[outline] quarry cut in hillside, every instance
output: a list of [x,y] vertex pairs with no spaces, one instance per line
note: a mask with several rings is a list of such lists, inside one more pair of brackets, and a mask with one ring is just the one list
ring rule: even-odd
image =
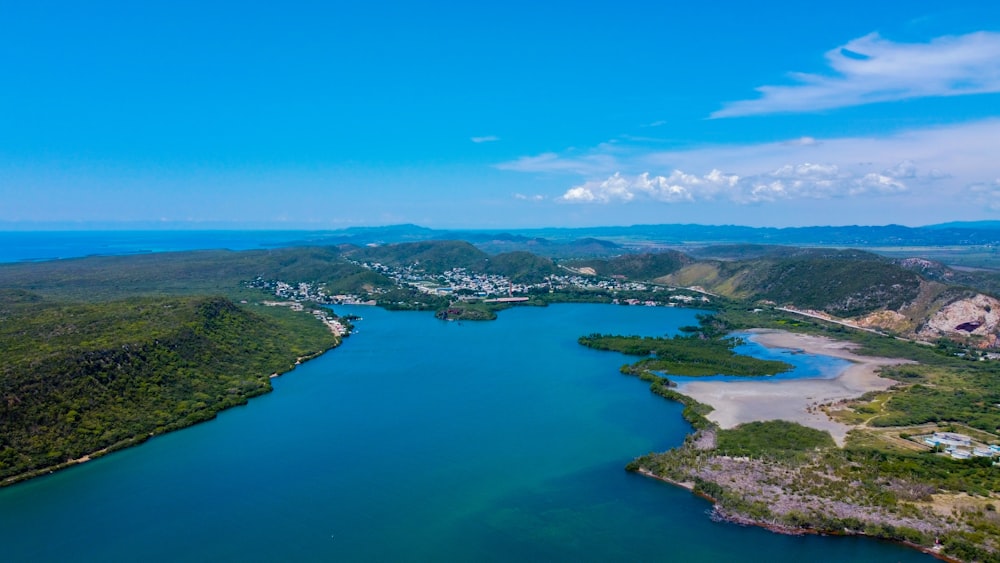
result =
[[991,343],[995,341],[997,329],[1000,324],[1000,300],[983,294],[978,294],[970,298],[960,299],[946,305],[933,314],[917,332],[918,336],[925,338],[935,338],[943,336],[980,336],[987,337]]

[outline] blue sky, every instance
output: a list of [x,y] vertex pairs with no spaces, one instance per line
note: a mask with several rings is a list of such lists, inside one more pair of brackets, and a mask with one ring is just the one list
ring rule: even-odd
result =
[[432,227],[482,228],[690,223],[759,225],[926,224],[957,220],[1000,219],[1000,3],[990,0],[965,2],[713,3],[630,2],[362,3],[8,2],[0,0],[0,229],[121,222],[169,228],[244,227],[320,229],[410,222]]

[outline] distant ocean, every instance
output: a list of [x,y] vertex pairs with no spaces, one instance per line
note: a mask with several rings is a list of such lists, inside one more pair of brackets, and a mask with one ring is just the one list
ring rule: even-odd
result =
[[73,258],[95,255],[123,255],[155,252],[215,249],[243,250],[307,244],[314,243],[323,236],[323,232],[313,231],[177,231],[0,231],[0,262],[11,262]]

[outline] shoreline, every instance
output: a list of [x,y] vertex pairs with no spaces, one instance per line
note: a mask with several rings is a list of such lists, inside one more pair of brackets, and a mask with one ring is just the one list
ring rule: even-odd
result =
[[[705,417],[721,428],[731,428],[746,422],[772,420],[787,420],[830,432],[839,447],[843,447],[843,441],[850,426],[834,421],[816,406],[843,399],[854,398],[870,391],[889,389],[898,382],[878,375],[882,367],[916,362],[898,358],[862,356],[852,352],[858,346],[851,342],[775,329],[749,329],[749,339],[768,348],[786,349],[846,359],[852,363],[831,379],[816,378],[770,381],[690,381],[678,385],[674,391],[715,408]],[[722,509],[716,499],[696,489],[694,481],[680,481],[657,474],[644,467],[633,470],[638,474],[682,488],[712,503],[711,517],[718,521],[745,526],[753,526],[784,535],[859,536],[888,541],[914,549],[940,560],[955,563],[960,561],[942,553],[942,545],[930,547],[902,540],[883,538],[852,530],[830,531],[785,525],[756,519]]]
[[833,378],[825,379],[816,378],[770,381],[689,381],[677,384],[675,391],[714,408],[706,417],[721,428],[727,429],[749,422],[781,419],[797,423],[816,429],[829,432],[838,446],[842,447],[851,426],[832,420],[819,406],[843,400],[853,399],[872,391],[884,391],[899,382],[879,376],[879,371],[886,366],[914,363],[909,360],[858,355],[852,351],[858,345],[821,336],[793,333],[782,329],[747,329],[750,340],[771,349],[799,350],[809,354],[830,356],[850,361],[849,365]]
[[343,341],[339,339],[334,345],[324,350],[296,358],[295,362],[286,370],[263,376],[268,383],[268,389],[261,393],[247,395],[242,402],[213,410],[205,411],[208,417],[185,424],[172,423],[162,432],[155,431],[126,438],[93,452],[85,453],[80,457],[62,462],[57,464],[35,469],[0,479],[0,488],[12,486],[41,477],[53,474],[69,468],[89,462],[121,450],[140,445],[152,438],[181,430],[213,420],[221,413],[232,408],[249,405],[249,400],[273,393],[272,380],[292,371],[304,362],[317,358],[338,347]]
[[752,526],[764,529],[773,533],[796,536],[807,535],[830,536],[851,536],[872,538],[899,544],[927,554],[939,560],[951,563],[963,563],[959,561],[942,553],[940,547],[928,547],[906,541],[891,540],[868,535],[862,532],[845,531],[838,533],[806,528],[798,528],[761,521],[740,515],[721,511],[716,499],[704,493],[696,490],[693,482],[682,482],[663,476],[654,473],[648,469],[641,467],[634,472],[644,477],[660,481],[685,490],[712,503],[711,519],[718,521],[743,526]]

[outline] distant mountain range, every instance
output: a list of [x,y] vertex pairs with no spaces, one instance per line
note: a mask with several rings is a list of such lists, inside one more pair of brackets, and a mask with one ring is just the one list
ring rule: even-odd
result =
[[489,231],[485,230],[439,230],[413,225],[396,225],[381,227],[355,227],[342,230],[309,234],[308,244],[344,244],[365,245],[438,240],[464,240],[489,253],[495,253],[521,250],[556,258],[567,257],[601,256],[651,248],[732,243],[749,244],[854,247],[979,246],[1000,245],[1000,221],[947,223],[922,227],[909,227],[898,225],[874,226],[832,226],[784,228],[681,224],[608,227],[517,229]]

